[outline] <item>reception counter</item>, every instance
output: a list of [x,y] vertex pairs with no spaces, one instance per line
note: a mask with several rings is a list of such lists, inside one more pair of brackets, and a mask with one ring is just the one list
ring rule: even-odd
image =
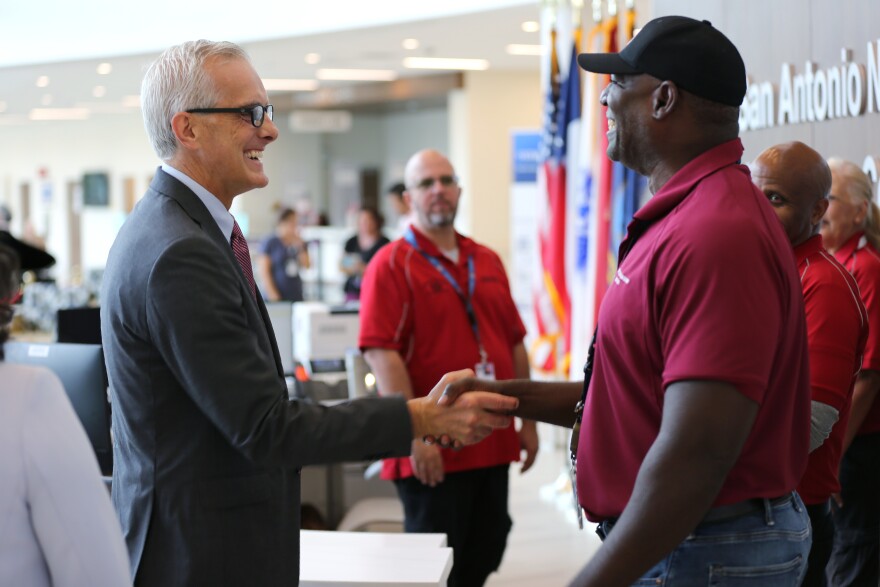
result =
[[302,530],[301,535],[301,556],[300,587],[375,587],[382,586],[407,587],[445,587],[453,562],[452,549],[446,546],[446,536],[442,534],[418,534],[316,531]]

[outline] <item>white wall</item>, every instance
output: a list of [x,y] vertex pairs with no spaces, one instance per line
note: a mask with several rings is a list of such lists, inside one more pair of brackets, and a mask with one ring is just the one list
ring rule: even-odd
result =
[[[346,165],[360,168],[371,167],[380,169],[380,193],[384,191],[391,183],[400,180],[406,160],[416,151],[428,147],[446,151],[448,143],[447,113],[445,107],[407,112],[375,113],[359,113],[354,116],[351,130],[344,133],[295,133],[286,127],[286,114],[277,117],[281,132],[278,140],[267,149],[264,161],[270,180],[269,186],[263,190],[236,199],[236,207],[249,216],[251,239],[270,232],[274,223],[273,205],[293,206],[298,199],[309,198],[317,210],[331,209],[333,166]],[[387,217],[391,214],[382,200],[382,211]]]
[[[510,129],[520,127],[537,127],[541,121],[537,73],[480,72],[466,75],[465,88],[449,94],[450,109],[441,107],[409,112],[356,114],[350,132],[339,134],[295,134],[286,128],[286,114],[276,117],[282,131],[278,141],[267,149],[264,161],[270,181],[269,187],[236,198],[232,212],[248,214],[249,238],[256,239],[271,231],[274,221],[273,204],[292,205],[298,198],[311,197],[317,209],[326,208],[332,166],[339,162],[380,169],[380,191],[401,177],[406,160],[417,150],[432,147],[449,154],[466,187],[460,222],[463,231],[495,248],[506,261],[509,254],[508,203],[510,180]],[[159,163],[147,140],[139,110],[130,113],[98,116],[86,121],[39,123],[0,127],[0,202],[8,205],[14,214],[13,232],[21,232],[19,198],[21,183],[31,184],[31,215],[49,217],[48,249],[59,259],[54,275],[65,284],[70,276],[67,227],[61,226],[67,214],[66,197],[69,182],[79,182],[85,171],[105,171],[110,176],[110,204],[107,209],[84,209],[84,269],[101,268],[124,211],[123,179],[134,178],[136,196],[140,197]],[[53,196],[43,216],[40,207],[38,169],[47,168]]]
[[397,181],[402,181],[405,165],[410,156],[422,149],[431,148],[447,154],[449,144],[448,112],[446,107],[409,112],[391,113],[385,117],[386,135],[386,162],[384,173],[387,184]]
[[[153,153],[145,134],[139,109],[130,113],[100,116],[84,121],[33,123],[0,127],[0,202],[9,206],[13,214],[13,233],[23,230],[19,196],[22,183],[31,185],[31,215],[40,233],[48,223],[47,247],[58,261],[56,276],[64,282],[68,279],[68,231],[64,223],[67,213],[67,187],[69,182],[79,182],[86,171],[104,171],[110,174],[110,205],[108,209],[87,209],[83,211],[83,224],[93,229],[91,234],[83,234],[82,239],[98,246],[107,241],[107,235],[95,231],[107,225],[90,221],[123,210],[123,178],[134,177],[137,192],[142,193],[159,162]],[[42,167],[48,171],[48,182],[51,187],[51,201],[44,207],[40,194],[42,185],[37,173]],[[102,254],[89,248],[84,259],[85,269],[95,268],[94,258]]]
[[[135,193],[140,197],[160,162],[154,154],[145,133],[139,109],[127,114],[97,116],[87,121],[50,122],[0,127],[0,203],[9,207],[13,214],[12,233],[21,234],[23,217],[20,207],[21,184],[29,184],[31,193],[31,216],[39,232],[48,229],[47,246],[59,261],[54,274],[64,283],[70,278],[67,227],[63,225],[68,209],[66,204],[68,183],[80,181],[85,171],[107,171],[110,179],[110,206],[106,209],[84,209],[83,215],[83,252],[85,269],[101,267],[124,209],[123,180],[128,177],[135,179]],[[310,197],[319,209],[327,209],[330,168],[333,162],[344,162],[381,169],[380,190],[397,179],[407,158],[416,150],[430,145],[445,150],[447,144],[446,109],[436,108],[431,110],[398,113],[355,115],[351,132],[340,134],[296,134],[286,128],[286,115],[276,118],[282,129],[278,141],[267,149],[265,163],[270,185],[236,199],[233,212],[248,214],[251,239],[271,231],[274,220],[272,204],[292,205],[299,198]],[[39,169],[47,169],[52,201],[44,207],[41,195],[43,183],[38,176]]]

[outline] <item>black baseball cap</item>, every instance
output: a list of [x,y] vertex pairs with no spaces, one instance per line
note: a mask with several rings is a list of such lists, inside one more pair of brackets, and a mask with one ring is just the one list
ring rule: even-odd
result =
[[590,53],[577,55],[578,64],[585,70],[597,73],[629,75],[648,74],[659,79],[672,81],[679,87],[693,94],[712,101],[737,107],[742,104],[746,90],[746,76],[744,63],[737,49],[729,39],[705,20],[701,21],[681,16],[665,16],[650,20],[620,53]]

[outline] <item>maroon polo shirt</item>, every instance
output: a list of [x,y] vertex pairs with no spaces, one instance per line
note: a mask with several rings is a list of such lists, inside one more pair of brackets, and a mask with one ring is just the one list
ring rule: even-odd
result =
[[635,216],[651,223],[623,262],[601,305],[594,372],[586,402],[578,451],[577,483],[581,504],[593,522],[619,516],[630,499],[639,469],[660,429],[666,386],[683,380],[709,380],[727,382],[760,407],[752,430],[713,505],[722,505],[751,498],[775,497],[794,490],[805,469],[808,451],[810,414],[809,378],[803,301],[791,246],[765,196],[752,184],[747,167],[738,164],[744,149],[737,138],[705,152],[680,169]]

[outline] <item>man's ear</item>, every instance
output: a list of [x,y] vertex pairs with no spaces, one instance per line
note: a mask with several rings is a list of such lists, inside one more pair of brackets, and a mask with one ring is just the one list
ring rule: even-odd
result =
[[652,114],[655,119],[659,120],[668,116],[674,111],[681,96],[677,86],[672,82],[667,80],[660,83],[655,89],[652,94]]
[[179,144],[186,149],[194,149],[197,145],[197,135],[196,130],[193,125],[193,118],[190,113],[182,112],[178,112],[171,118],[171,128]]
[[821,221],[825,214],[827,210],[829,205],[829,201],[827,197],[823,197],[815,203],[812,211],[810,220],[812,226],[817,226]]

